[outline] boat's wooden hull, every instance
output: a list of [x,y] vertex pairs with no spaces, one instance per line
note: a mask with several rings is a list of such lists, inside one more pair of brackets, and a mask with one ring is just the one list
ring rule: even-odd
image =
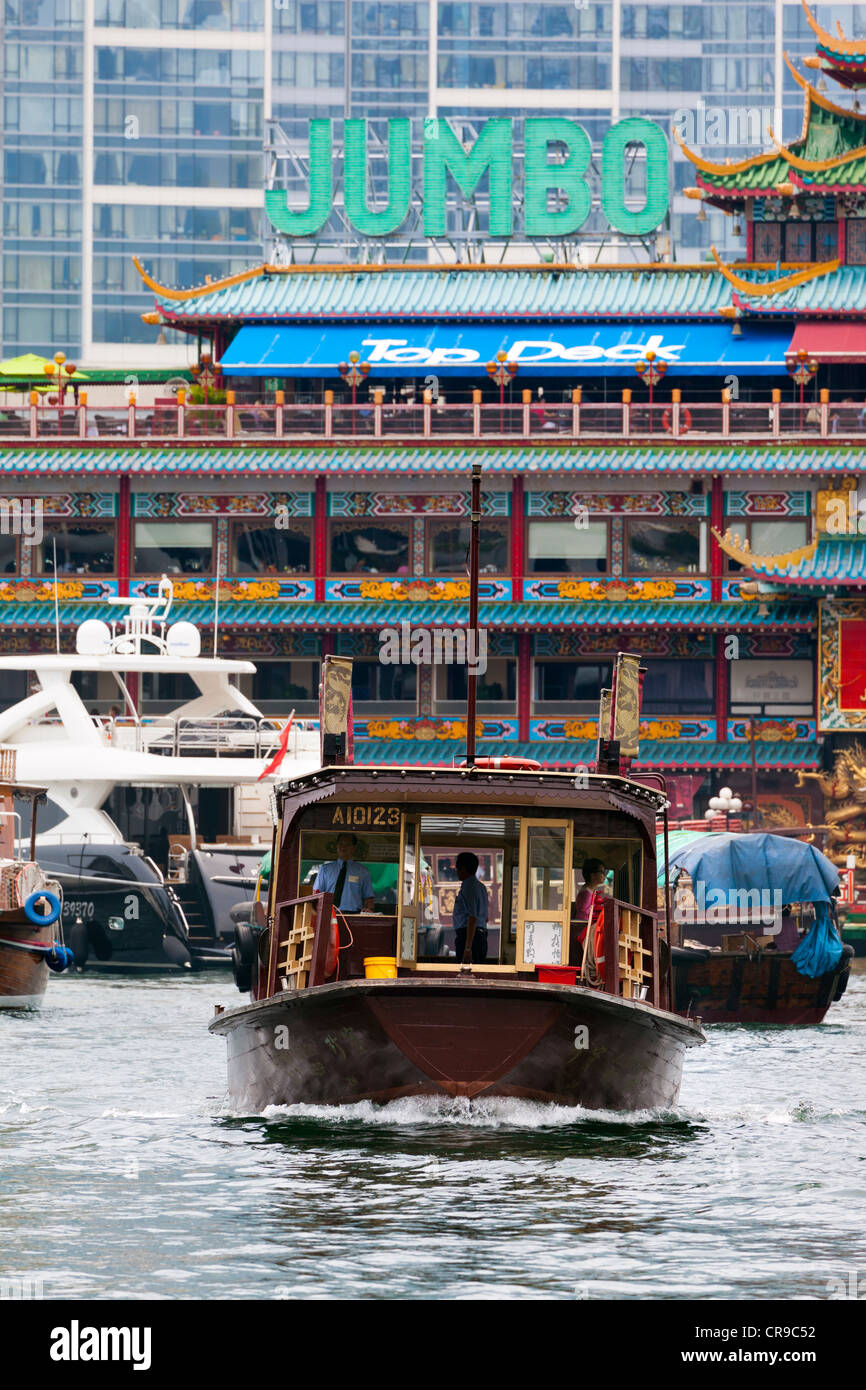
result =
[[[46,941],[46,928],[30,925],[21,913],[10,914],[0,914],[0,1008],[36,1008],[40,1005],[47,985],[49,973],[41,952],[26,950],[27,942]],[[4,941],[16,943],[12,946],[3,944]]]
[[417,978],[354,980],[286,994],[216,1015],[210,1028],[228,1039],[228,1090],[235,1105],[255,1114],[268,1106],[301,1103],[339,1105],[366,1099],[381,1103],[404,1096],[514,1097],[596,1110],[629,1110],[671,1106],[678,1096],[685,1048],[704,1041],[699,1027],[672,1014],[585,988],[461,978]]
[[793,1025],[813,1025],[821,1022],[833,1001],[840,998],[847,984],[851,955],[847,946],[838,969],[813,980],[798,972],[788,952],[724,952],[674,949],[675,1006],[678,1012],[701,1019],[702,1023],[747,1023]]

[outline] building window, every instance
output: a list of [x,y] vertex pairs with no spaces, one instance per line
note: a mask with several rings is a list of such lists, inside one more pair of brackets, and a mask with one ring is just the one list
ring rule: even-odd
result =
[[534,661],[534,679],[533,712],[537,714],[571,713],[597,713],[601,688],[611,688],[612,665],[608,663],[591,663],[575,662],[571,658]]
[[56,543],[57,574],[111,574],[115,572],[115,523],[78,522],[61,524],[51,523],[45,526],[43,540],[38,552],[39,573],[54,574],[54,556]]
[[236,522],[232,528],[232,571],[239,575],[309,574],[311,570],[311,521],[291,521],[284,528],[277,528],[274,523]]
[[293,708],[298,715],[314,714],[318,708],[319,662],[315,660],[257,660],[255,673],[251,678],[250,699],[266,713],[277,713],[286,717]]
[[697,520],[680,518],[663,521],[629,519],[626,526],[626,559],[628,572],[636,574],[693,574],[706,572],[706,524]]
[[371,715],[415,714],[417,693],[417,667],[412,665],[384,664],[378,661],[362,661],[353,662],[352,677],[352,699],[355,712]]
[[766,659],[744,659],[730,662],[730,711],[733,716],[754,714],[765,716],[779,715],[786,719],[796,716],[812,716],[814,712],[814,663],[808,660],[770,658]]
[[[765,519],[742,522],[735,521],[730,522],[732,531],[743,541],[748,540],[750,552],[754,555],[781,555],[806,545],[809,540],[809,524],[807,520],[780,520]],[[732,573],[742,571],[744,567],[738,562],[725,555],[726,570]]]
[[[436,521],[428,524],[428,565],[430,575],[453,575],[462,576],[467,573],[470,536],[470,522]],[[509,530],[507,522],[493,522],[485,520],[480,527],[479,566],[480,574],[501,574],[509,572]]]
[[134,572],[138,574],[162,574],[173,575],[209,573],[212,567],[213,549],[213,525],[209,522],[147,522],[135,522],[134,559]]
[[608,524],[604,521],[591,522],[585,526],[578,526],[572,521],[559,520],[553,521],[529,521],[527,553],[529,574],[563,574],[592,575],[608,572]]
[[[512,658],[489,658],[485,672],[477,677],[477,713],[502,714],[512,712],[516,707],[516,660]],[[467,667],[463,664],[441,665],[436,668],[435,697],[436,712],[440,715],[465,715],[467,696]]]
[[365,524],[354,521],[332,521],[331,526],[330,551],[330,571],[335,574],[357,573],[361,574],[406,575],[410,573],[410,522],[374,522]]
[[3,529],[0,533],[0,573],[11,575],[16,574],[18,570],[17,549],[17,540],[15,534],[9,534]]
[[862,265],[866,264],[866,220],[848,219],[846,223],[845,258],[848,264]]
[[755,262],[777,262],[781,260],[781,224],[776,222],[764,223],[754,222],[753,253]]
[[715,709],[714,686],[714,662],[703,660],[660,660],[649,658],[646,663],[647,671],[644,682],[642,708],[643,715],[711,715]]

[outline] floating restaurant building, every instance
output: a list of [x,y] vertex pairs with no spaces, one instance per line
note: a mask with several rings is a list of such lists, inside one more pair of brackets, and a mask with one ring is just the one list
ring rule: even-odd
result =
[[[825,812],[814,777],[866,729],[866,392],[866,112],[836,104],[801,75],[805,121],[800,139],[736,164],[715,165],[695,155],[694,199],[728,210],[746,233],[744,261],[588,267],[557,262],[514,265],[267,265],[186,291],[155,284],[152,321],[192,334],[209,353],[192,394],[102,412],[87,405],[0,412],[0,465],[5,499],[0,617],[5,650],[42,650],[55,644],[54,540],[62,642],[86,616],[109,617],[108,598],[153,590],[163,572],[174,580],[176,611],[211,633],[218,602],[218,650],[257,663],[247,691],[268,714],[315,714],[320,662],[329,651],[353,656],[356,759],[373,762],[450,764],[463,756],[465,664],[414,664],[426,633],[466,629],[469,467],[484,464],[480,623],[487,635],[486,665],[478,680],[479,754],[523,756],[555,768],[594,763],[598,696],[618,649],[640,652],[647,667],[639,766],[668,773],[675,817],[699,815],[721,783],[756,795],[765,824],[819,823]],[[858,85],[866,47],[818,33],[818,64],[847,85]],[[17,505],[22,518],[41,512],[41,545],[6,523]],[[153,688],[138,691],[145,715],[183,692]],[[1,689],[4,704],[24,692]],[[112,695],[93,688],[94,706]]]

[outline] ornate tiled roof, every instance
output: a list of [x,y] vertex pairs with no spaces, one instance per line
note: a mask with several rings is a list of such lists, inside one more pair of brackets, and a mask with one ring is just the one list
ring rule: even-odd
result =
[[[750,744],[729,742],[647,741],[641,744],[635,768],[668,770],[709,767],[736,770],[751,767]],[[449,765],[463,761],[465,754],[460,741],[356,740],[354,754],[356,763],[376,765]],[[594,765],[597,745],[593,742],[563,741],[546,743],[478,743],[477,756],[505,756],[534,759],[550,769]],[[813,742],[773,742],[756,744],[756,764],[761,769],[819,767],[821,762],[820,744]]]
[[[274,271],[266,277],[261,267],[245,282],[203,289],[193,298],[178,302],[156,295],[157,308],[166,323],[229,322],[407,322],[450,319],[464,321],[642,320],[717,318],[719,309],[730,303],[730,290],[713,264],[698,266],[637,266],[631,268],[559,266],[523,270],[512,267],[490,267],[480,271],[362,267],[349,271],[316,271],[308,267],[296,268],[297,274]],[[820,305],[840,310],[866,304],[866,267],[854,267],[844,284],[831,276]],[[804,314],[811,311],[814,296],[811,285],[797,286],[785,307]],[[747,272],[759,282],[775,279],[776,273],[765,268]],[[784,165],[776,183],[791,176],[788,166]]]
[[516,445],[466,441],[457,445],[431,442],[414,445],[351,442],[347,440],[312,445],[287,443],[278,447],[253,443],[229,446],[180,444],[176,447],[132,442],[125,446],[74,447],[38,445],[0,448],[0,474],[78,476],[89,479],[126,473],[141,478],[176,475],[203,478],[228,476],[281,479],[290,476],[365,476],[376,473],[409,476],[446,474],[467,477],[471,462],[480,461],[486,474],[558,474],[691,475],[734,474],[800,476],[866,472],[866,454],[861,446],[834,440],[799,443],[779,442],[741,443],[735,438],[719,444],[700,444],[696,435],[675,441],[658,439],[650,444],[537,443]]
[[774,582],[792,585],[866,585],[866,536],[835,536],[823,534],[819,537],[815,554],[795,566],[777,568],[770,557],[762,557],[751,562],[748,567],[750,573],[773,578]]
[[[499,630],[556,630],[564,626],[634,629],[658,627],[742,631],[781,626],[791,630],[811,630],[816,624],[811,602],[768,602],[762,615],[759,602],[655,602],[601,603],[565,600],[558,602],[480,603],[479,625]],[[340,630],[376,628],[405,621],[417,626],[439,625],[457,628],[467,626],[466,602],[407,603],[357,602],[338,600],[326,603],[306,601],[220,603],[220,627],[248,627]],[[54,627],[54,603],[11,603],[0,605],[0,620],[6,627]],[[96,602],[63,605],[60,616],[64,627],[74,627],[89,617],[116,618],[116,611]],[[212,624],[213,603],[175,603],[172,614],[202,627]]]

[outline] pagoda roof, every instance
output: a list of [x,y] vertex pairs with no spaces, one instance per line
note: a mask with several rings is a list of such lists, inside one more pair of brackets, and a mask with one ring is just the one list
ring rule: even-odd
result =
[[860,588],[866,585],[866,536],[820,534],[813,553],[797,563],[783,563],[785,557],[753,556],[746,562],[749,572],[763,578],[772,578],[774,584],[783,584],[799,586],[814,585],[818,587],[848,585]]
[[[812,599],[768,599],[764,595],[748,600],[673,600],[611,603],[574,600],[518,602],[482,602],[479,607],[479,622],[486,628],[509,632],[559,631],[565,626],[636,631],[659,628],[710,631],[813,631],[816,626],[816,608]],[[468,622],[466,602],[348,601],[341,599],[323,602],[258,600],[220,603],[220,627],[330,631],[378,631],[383,623],[464,627]],[[5,631],[15,627],[54,629],[55,611],[53,601],[3,602],[0,615]],[[117,611],[98,601],[62,604],[59,616],[63,627],[76,627],[89,617],[112,621]],[[174,602],[173,614],[205,629],[213,623],[214,601]]]
[[799,137],[786,147],[770,133],[775,148],[737,161],[711,161],[691,149],[675,134],[682,151],[696,169],[698,187],[714,194],[720,205],[753,197],[764,197],[782,191],[789,197],[796,190],[818,193],[828,190],[858,189],[866,185],[866,112],[840,106],[832,102],[802,77],[786,57],[789,70],[804,92],[803,126]]
[[[751,747],[749,742],[680,740],[642,740],[633,765],[636,769],[662,769],[670,772],[678,769],[703,768],[748,769],[751,765]],[[355,761],[359,764],[399,766],[449,766],[465,757],[461,740],[378,740],[356,737],[354,745]],[[481,741],[476,749],[478,757],[507,755],[535,760],[548,770],[569,769],[579,766],[594,766],[597,753],[596,741],[564,740],[528,742]],[[755,745],[756,766],[763,769],[790,768],[815,768],[821,766],[821,745],[815,741],[758,741]]]
[[807,21],[816,37],[816,58],[806,59],[807,65],[822,69],[842,85],[856,87],[866,83],[866,40],[847,39],[840,23],[836,24],[837,36],[832,35],[822,27],[814,16],[805,0],[801,0]]
[[92,485],[98,478],[127,474],[136,480],[222,477],[281,480],[290,477],[367,477],[378,474],[411,477],[466,477],[470,462],[479,460],[487,476],[516,474],[579,477],[596,474],[652,477],[724,474],[780,478],[864,473],[866,458],[862,444],[837,435],[830,439],[805,442],[729,440],[700,444],[695,437],[616,444],[571,442],[514,444],[477,441],[406,443],[354,442],[343,439],[313,444],[179,444],[173,448],[154,442],[86,447],[55,445],[0,447],[0,474],[27,477],[82,478]]
[[866,267],[845,266],[834,276],[838,262],[775,266],[737,262],[727,267],[718,260],[697,265],[680,264],[619,266],[453,266],[255,267],[245,275],[198,287],[194,293],[173,291],[146,279],[156,290],[158,321],[190,332],[208,325],[334,323],[443,322],[520,322],[714,320],[731,304],[729,273],[740,280],[730,282],[772,300],[773,310],[793,314],[866,312]]

